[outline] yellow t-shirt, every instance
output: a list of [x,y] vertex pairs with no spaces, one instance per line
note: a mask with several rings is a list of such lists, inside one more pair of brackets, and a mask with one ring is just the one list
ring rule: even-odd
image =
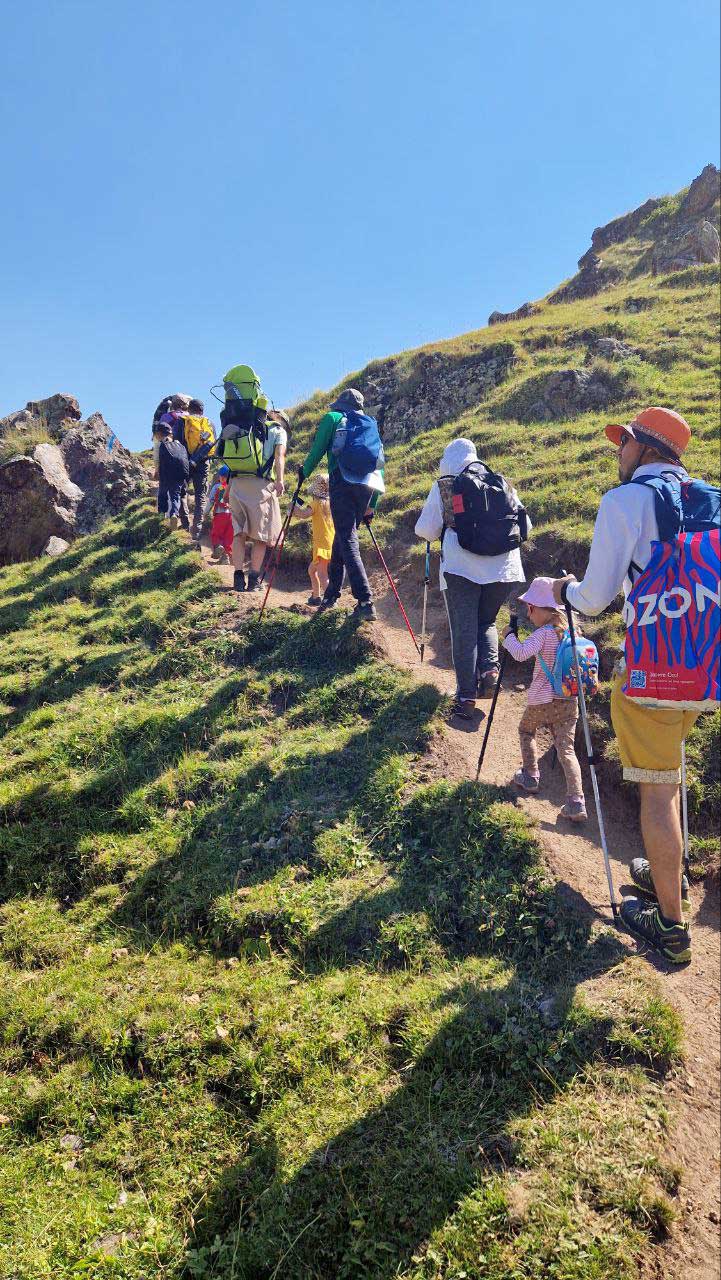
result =
[[313,560],[321,559],[330,560],[334,533],[334,527],[330,511],[330,504],[327,500],[312,499],[312,552]]

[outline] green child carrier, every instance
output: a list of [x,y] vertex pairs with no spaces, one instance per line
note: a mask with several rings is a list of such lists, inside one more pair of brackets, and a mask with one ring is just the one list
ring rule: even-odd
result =
[[216,450],[216,456],[222,457],[232,475],[254,475],[265,480],[272,472],[274,460],[273,456],[264,461],[264,450],[267,438],[267,414],[269,401],[262,393],[258,376],[249,365],[236,365],[223,378],[225,401],[220,414],[221,434]]

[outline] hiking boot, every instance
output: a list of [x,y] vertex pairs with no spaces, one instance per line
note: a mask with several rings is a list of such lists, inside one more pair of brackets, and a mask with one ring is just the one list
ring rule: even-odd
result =
[[568,818],[571,822],[583,822],[587,820],[587,812],[584,800],[570,799],[567,798],[563,806],[560,811],[560,816]]
[[[632,860],[629,867],[630,878],[643,897],[653,902],[657,902],[657,897],[648,860],[643,857],[637,857]],[[689,898],[689,882],[686,874],[682,874],[681,881],[681,892],[682,908],[685,914],[690,912],[691,906]]]
[[517,787],[530,793],[534,793],[538,791],[540,781],[539,777],[533,775],[523,768],[521,768],[515,774],[513,778],[513,782]]
[[318,613],[334,607],[337,605],[339,597],[337,596],[324,596],[321,601],[318,607]]
[[213,559],[217,561],[221,561],[225,553],[221,543],[213,547],[211,555]]
[[494,667],[483,673],[478,672],[478,693],[480,697],[487,698],[492,698],[496,688],[499,674],[499,667]]
[[372,601],[361,603],[357,603],[353,611],[353,615],[357,621],[377,621],[377,613],[374,605]]
[[322,597],[313,595],[307,599],[307,603],[308,605],[316,607],[320,606],[323,602]]
[[250,572],[248,578],[246,592],[258,592],[262,590],[262,586],[259,575],[258,573]]
[[246,592],[246,580],[243,570],[236,569],[234,573],[233,582],[233,589],[238,592]]
[[690,933],[688,922],[664,924],[657,906],[634,899],[626,898],[620,908],[620,919],[629,933],[652,948],[673,964],[685,964],[691,960]]
[[180,522],[178,516],[173,516],[169,518],[168,524],[171,531],[174,531],[178,529]]
[[451,716],[465,721],[469,721],[473,719],[476,711],[476,704],[474,699],[463,699],[456,697],[451,705],[450,714]]

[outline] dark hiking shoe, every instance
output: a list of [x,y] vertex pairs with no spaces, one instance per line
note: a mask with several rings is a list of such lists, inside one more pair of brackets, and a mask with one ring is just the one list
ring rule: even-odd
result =
[[213,547],[211,555],[213,560],[220,561],[225,553],[222,544],[218,544],[214,547]]
[[533,775],[523,768],[521,768],[515,774],[513,780],[514,785],[530,793],[534,793],[539,790],[540,778]]
[[319,612],[335,607],[337,605],[339,597],[337,596],[324,596],[321,601],[320,605],[318,607]]
[[377,621],[377,613],[373,601],[359,603],[354,607],[353,614],[356,620],[361,621]]
[[476,711],[475,699],[465,699],[455,698],[451,706],[450,713],[451,717],[460,719],[468,722],[474,718]]
[[583,822],[587,820],[587,812],[584,800],[568,799],[568,797],[560,811],[560,816],[568,818],[571,822]]
[[493,668],[483,673],[478,672],[478,693],[480,697],[487,698],[492,698],[496,688],[499,672],[499,668]]
[[262,590],[262,584],[260,581],[259,574],[251,572],[249,573],[246,590],[248,592],[258,592]]
[[241,570],[235,570],[233,580],[233,587],[236,592],[246,592],[246,581],[244,572]]
[[[639,857],[632,860],[629,867],[630,879],[643,896],[650,901],[656,902],[657,898],[651,872],[650,865],[647,859],[643,857]],[[682,908],[685,914],[690,912],[691,906],[689,898],[689,882],[686,874],[682,874],[681,881],[681,892]]]
[[678,923],[664,924],[657,907],[638,900],[629,898],[624,900],[620,908],[620,919],[629,933],[652,948],[673,964],[685,964],[691,960],[690,931],[688,923]]
[[307,599],[307,603],[308,605],[316,607],[320,606],[323,602],[322,597],[313,595]]

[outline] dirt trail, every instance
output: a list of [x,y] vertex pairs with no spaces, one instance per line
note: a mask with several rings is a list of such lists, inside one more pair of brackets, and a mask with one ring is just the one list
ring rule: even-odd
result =
[[[720,1035],[719,981],[721,961],[718,893],[691,887],[693,962],[679,971],[646,956],[662,976],[665,991],[682,1018],[686,1033],[687,1061],[668,1086],[677,1117],[668,1152],[668,1161],[684,1170],[679,1200],[679,1219],[667,1247],[655,1253],[653,1280],[718,1280],[720,1272],[719,1219],[721,1214]],[[543,794],[518,797],[518,804],[535,824],[552,872],[586,901],[590,912],[611,923],[612,918],[590,780],[584,767],[584,784],[590,820],[581,828],[557,816],[564,799],[564,781],[560,766],[550,770],[550,737],[541,764]],[[455,687],[450,663],[446,617],[437,588],[430,591],[425,661],[422,666],[384,575],[371,573],[382,635],[391,659],[420,679],[433,681],[443,693],[452,694]],[[482,775],[484,781],[505,786],[519,765],[517,727],[525,702],[525,687],[509,675],[499,698]],[[638,826],[625,794],[603,794],[602,799],[617,896],[621,885],[628,884],[627,864],[642,851]],[[443,778],[474,778],[485,716],[491,701],[479,702],[479,719],[469,724],[447,726],[448,755],[444,757]],[[279,572],[268,603],[275,607],[305,604],[310,593],[306,580]],[[264,595],[237,596],[242,613],[260,606]],[[413,626],[420,625],[420,612],[404,600]],[[217,567],[226,585],[232,588],[232,568]],[[630,955],[638,952],[634,940],[626,939]],[[210,564],[209,545],[201,551]]]

